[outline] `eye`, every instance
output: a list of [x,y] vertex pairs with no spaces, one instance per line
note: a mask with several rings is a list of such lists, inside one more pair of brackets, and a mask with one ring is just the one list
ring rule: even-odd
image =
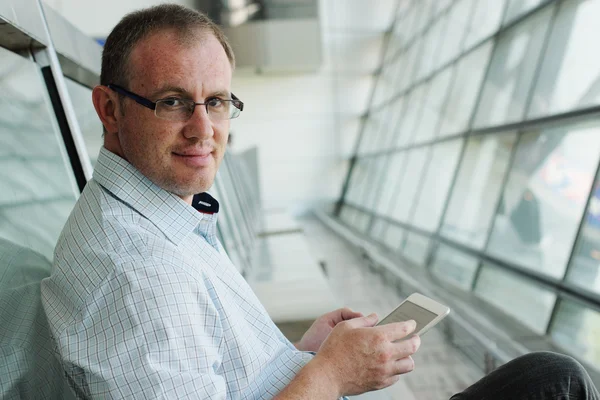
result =
[[175,108],[183,107],[184,106],[184,102],[181,99],[177,98],[166,98],[168,99],[163,99],[162,102],[166,107]]
[[224,102],[219,98],[210,98],[212,99],[208,99],[207,102],[208,106],[212,108],[218,108],[223,106],[224,104]]

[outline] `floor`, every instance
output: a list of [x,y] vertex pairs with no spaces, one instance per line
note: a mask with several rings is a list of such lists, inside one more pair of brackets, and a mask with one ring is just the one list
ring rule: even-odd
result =
[[[349,244],[337,236],[316,219],[307,218],[299,221],[306,235],[312,253],[325,269],[332,292],[346,306],[366,314],[376,311],[381,318],[397,306],[402,299],[395,289],[384,283],[380,276],[367,268],[360,255],[355,253]],[[423,337],[421,348],[414,356],[416,368],[411,373],[404,375],[397,384],[381,391],[368,393],[352,398],[364,400],[389,400],[393,399],[412,400],[431,400],[448,399],[451,395],[464,389],[483,376],[483,372],[476,368],[472,362],[456,349],[446,343],[442,333],[434,328]]]

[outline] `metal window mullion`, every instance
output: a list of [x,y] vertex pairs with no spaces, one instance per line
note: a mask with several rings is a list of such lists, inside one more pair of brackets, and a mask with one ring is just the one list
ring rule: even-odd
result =
[[70,96],[68,92],[62,70],[45,15],[44,8],[41,0],[37,0],[37,4],[39,12],[42,18],[42,28],[46,35],[48,43],[46,49],[51,73],[59,95],[71,135],[74,142],[76,151],[78,156],[86,179],[88,180],[92,178],[93,169],[91,163],[76,116]]

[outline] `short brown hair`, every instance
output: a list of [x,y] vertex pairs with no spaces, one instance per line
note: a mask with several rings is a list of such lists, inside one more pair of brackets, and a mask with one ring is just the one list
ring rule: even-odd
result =
[[107,37],[102,55],[102,61],[100,81],[101,85],[116,84],[127,87],[130,77],[128,61],[131,52],[140,41],[151,34],[164,30],[171,29],[177,31],[185,42],[195,39],[199,31],[206,31],[213,34],[223,47],[233,69],[235,65],[235,58],[230,45],[222,29],[207,16],[201,12],[176,4],[164,4],[136,11],[135,11],[122,18]]

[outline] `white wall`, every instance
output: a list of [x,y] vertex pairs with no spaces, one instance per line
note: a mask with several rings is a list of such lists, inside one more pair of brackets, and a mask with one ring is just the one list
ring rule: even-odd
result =
[[245,108],[240,117],[232,122],[233,143],[232,151],[241,151],[256,145],[259,149],[259,162],[261,193],[264,209],[287,209],[298,215],[313,205],[334,200],[339,196],[346,171],[346,163],[340,156],[341,144],[337,134],[332,78],[326,73],[300,74],[276,74],[260,75],[246,71],[237,71],[234,76],[233,92],[245,102]]
[[[61,14],[78,28],[88,35],[95,38],[105,38],[118,21],[126,14],[137,9],[159,4],[164,3],[164,0],[104,0],[100,1],[96,0],[42,0],[52,7]],[[190,6],[194,6],[195,0],[169,0],[169,2]]]

